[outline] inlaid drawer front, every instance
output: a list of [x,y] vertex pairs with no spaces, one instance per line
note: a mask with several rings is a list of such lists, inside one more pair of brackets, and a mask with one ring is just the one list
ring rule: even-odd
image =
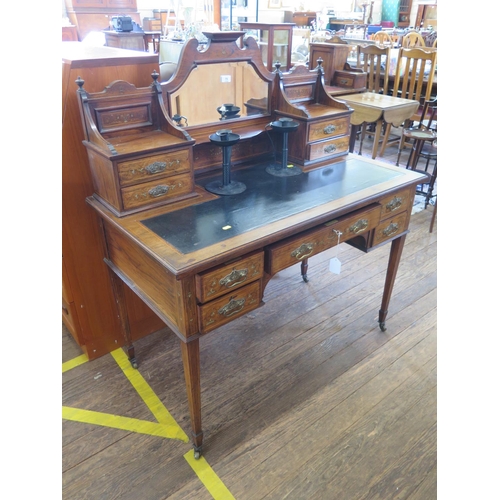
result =
[[259,252],[209,271],[196,275],[196,294],[199,302],[204,303],[245,285],[262,277],[264,264],[264,252]]
[[313,124],[310,127],[307,141],[310,142],[327,139],[333,137],[344,135],[349,133],[349,124],[350,122],[348,117],[337,119],[333,119]]
[[338,219],[338,221],[333,221],[326,224],[327,227],[336,235],[334,230],[342,232],[340,242],[346,241],[356,236],[366,233],[377,226],[380,220],[380,208],[376,203],[368,208],[358,211],[353,214],[349,214]]
[[189,173],[186,174],[164,178],[154,181],[133,186],[122,189],[122,197],[124,209],[126,210],[161,201],[171,198],[176,198],[191,193],[194,188],[192,177]]
[[118,175],[120,180],[121,186],[128,186],[143,181],[176,174],[188,171],[190,167],[189,156],[189,150],[185,150],[172,154],[163,154],[144,157],[124,162],[118,163]]
[[395,194],[389,195],[381,200],[382,212],[382,218],[389,215],[394,215],[403,211],[407,210],[412,202],[413,195],[410,189],[405,191],[398,192]]
[[319,227],[288,239],[284,241],[268,247],[268,272],[272,275],[305,259],[345,241],[367,232],[376,227],[380,220],[380,206],[374,203],[369,208],[357,211],[324,224]]
[[373,242],[373,246],[377,245],[382,242],[391,239],[405,231],[407,229],[409,220],[409,212],[404,212],[391,218],[385,220],[379,224],[375,231]]
[[349,76],[340,76],[336,75],[335,77],[334,75],[334,85],[344,87],[353,88],[354,82],[354,78],[353,78]]
[[309,160],[314,160],[333,155],[339,155],[337,154],[347,153],[349,148],[349,136],[344,136],[336,139],[314,143],[308,145],[308,156],[307,154]]
[[261,301],[261,279],[254,282],[243,287],[228,293],[221,297],[205,304],[198,306],[199,313],[198,315],[200,323],[200,333],[206,333],[235,319],[258,307]]

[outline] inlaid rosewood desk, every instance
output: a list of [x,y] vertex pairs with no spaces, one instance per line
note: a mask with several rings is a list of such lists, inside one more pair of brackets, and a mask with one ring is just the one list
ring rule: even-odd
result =
[[351,116],[351,134],[349,151],[353,153],[356,134],[359,126],[365,123],[376,123],[376,128],[372,151],[372,158],[376,159],[383,122],[390,123],[395,126],[399,126],[406,120],[412,117],[417,110],[419,105],[418,101],[378,94],[371,92],[338,96],[337,100],[344,102],[354,110]]
[[135,364],[134,349],[130,342],[124,290],[124,283],[141,298],[180,338],[195,455],[199,459],[202,446],[199,337],[204,335],[262,305],[264,290],[270,279],[278,272],[338,244],[338,238],[366,252],[391,241],[391,247],[379,316],[380,327],[384,331],[388,307],[409,223],[416,185],[424,178],[419,173],[350,155],[330,164],[292,177],[276,177],[266,173],[264,164],[256,164],[233,172],[234,179],[243,182],[247,187],[243,193],[220,197],[209,193],[204,187],[213,177],[196,180],[197,196],[169,205],[118,217],[93,196],[86,200],[96,211],[102,223],[105,245],[105,261],[110,267],[130,360]]

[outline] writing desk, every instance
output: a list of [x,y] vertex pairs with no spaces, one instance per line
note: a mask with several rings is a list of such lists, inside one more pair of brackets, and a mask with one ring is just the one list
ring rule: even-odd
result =
[[112,280],[128,351],[132,364],[136,364],[134,349],[131,343],[125,302],[124,283],[137,294],[171,329],[180,339],[192,430],[195,457],[200,458],[203,438],[201,412],[199,337],[204,335],[262,305],[264,290],[270,279],[278,272],[342,242],[346,242],[366,252],[391,241],[391,248],[379,316],[380,327],[384,331],[388,307],[408,227],[416,186],[425,177],[415,172],[352,155],[348,155],[326,166],[293,177],[276,177],[265,173],[266,164],[257,164],[233,172],[233,179],[244,182],[247,188],[242,194],[218,197],[206,191],[203,186],[214,180],[215,176],[197,179],[196,191],[199,196],[119,218],[93,196],[86,200],[96,211],[102,223],[105,245],[105,260],[111,270]]
[[353,153],[356,136],[359,126],[365,123],[376,123],[375,135],[372,150],[372,158],[376,159],[382,128],[384,122],[399,126],[414,115],[419,106],[419,101],[379,94],[372,92],[366,92],[358,94],[338,96],[337,100],[344,102],[350,106],[354,111],[351,117],[351,133],[349,147],[349,151]]

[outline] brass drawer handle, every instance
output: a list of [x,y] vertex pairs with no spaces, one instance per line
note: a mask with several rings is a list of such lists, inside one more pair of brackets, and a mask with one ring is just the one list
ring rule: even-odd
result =
[[296,258],[297,260],[301,260],[308,256],[312,254],[314,245],[311,243],[306,243],[308,244],[303,244],[299,247],[293,251],[291,252],[291,256]]
[[356,234],[362,231],[368,227],[368,220],[366,219],[360,219],[355,223],[351,226],[349,228],[349,232],[355,233]]
[[161,196],[165,194],[169,191],[169,186],[165,185],[159,185],[149,190],[148,194],[152,197],[157,197]]
[[164,162],[156,161],[144,167],[133,169],[129,172],[133,175],[140,174],[148,173],[146,174],[153,175],[162,172],[171,167],[175,165],[178,165],[182,162],[178,159],[168,162]]
[[341,85],[347,85],[349,82],[349,80],[344,78],[339,78],[338,83]]
[[333,133],[336,129],[338,127],[334,126],[336,125],[330,124],[326,126],[323,131],[324,131],[324,134],[329,134]]
[[398,197],[394,197],[390,202],[386,204],[386,209],[389,211],[393,211],[402,206],[402,198]]
[[397,232],[399,227],[400,226],[396,223],[391,223],[383,232],[383,233],[385,236],[389,236]]
[[245,299],[244,298],[236,300],[231,297],[231,298],[228,304],[227,304],[218,311],[219,314],[225,316],[225,317],[229,317],[239,312],[243,309],[245,303]]
[[157,161],[145,167],[146,172],[151,175],[156,173],[163,172],[167,167],[167,163],[165,162],[159,162]]
[[224,277],[219,281],[219,285],[227,287],[225,288],[230,288],[242,283],[247,280],[248,269],[243,269],[239,270],[233,269],[231,273]]
[[331,144],[324,148],[324,152],[326,153],[330,153],[336,150],[337,149],[335,145]]

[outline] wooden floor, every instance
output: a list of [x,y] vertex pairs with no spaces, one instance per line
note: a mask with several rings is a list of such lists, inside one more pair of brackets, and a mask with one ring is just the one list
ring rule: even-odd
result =
[[[379,330],[377,320],[390,245],[365,254],[345,244],[309,259],[309,284],[302,281],[298,265],[276,275],[266,288],[263,307],[201,339],[202,387],[202,411],[205,436],[203,456],[217,478],[231,494],[210,493],[184,457],[192,446],[182,441],[63,419],[62,490],[64,500],[96,500],[227,499],[248,500],[267,499],[320,500],[393,499],[429,500],[437,497],[436,379],[437,223],[430,234],[431,207],[413,215],[389,310],[386,333]],[[155,422],[155,418],[124,375],[111,354],[63,373],[62,405]],[[140,373],[186,434],[190,432],[187,403],[178,338],[166,328],[135,343]],[[63,327],[63,363],[82,353]],[[328,261],[337,254],[343,266],[339,276],[328,272]],[[384,160],[392,161],[393,147]]]

